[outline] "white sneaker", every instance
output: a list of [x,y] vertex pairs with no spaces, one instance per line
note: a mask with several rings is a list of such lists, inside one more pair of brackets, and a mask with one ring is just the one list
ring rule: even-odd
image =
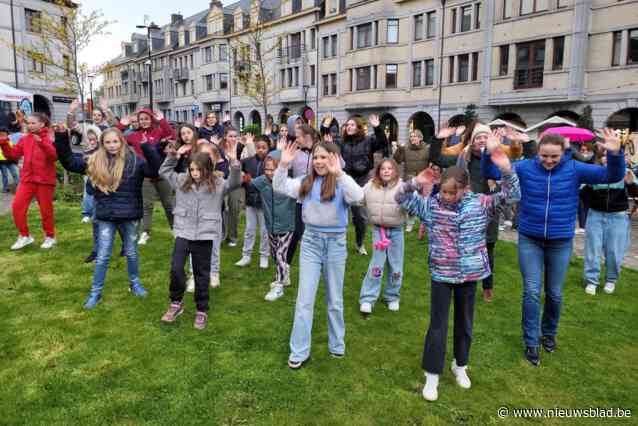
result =
[[195,288],[194,277],[190,276],[192,277],[189,277],[186,283],[186,291],[190,293],[193,293]]
[[513,224],[512,221],[508,220],[505,220],[503,223],[504,226],[508,228],[512,228]]
[[592,284],[587,284],[587,286],[585,288],[585,293],[590,295],[595,296],[596,294],[596,286]]
[[146,232],[143,232],[140,237],[138,241],[138,245],[146,245],[149,239],[150,239],[150,235]]
[[262,269],[268,269],[269,264],[269,260],[268,257],[262,257],[264,256],[260,257],[259,267]]
[[15,243],[11,246],[11,250],[19,250],[33,243],[34,239],[30,236],[19,236]]
[[214,272],[210,274],[210,285],[212,288],[216,288],[220,287],[220,281],[219,274],[218,272]]
[[89,216],[85,216],[83,217],[81,222],[84,224],[90,223],[91,221],[91,217]]
[[498,231],[503,231],[505,230],[505,226],[503,225],[499,225],[498,229],[500,230]]
[[236,241],[232,241],[232,240],[228,242],[228,246],[231,247],[235,247],[237,246],[237,242]]
[[54,238],[46,237],[40,248],[45,249],[50,249],[56,244],[56,240]]
[[456,361],[454,358],[451,366],[451,370],[454,375],[459,386],[465,389],[469,389],[471,386],[471,382],[467,374],[467,366],[460,367],[456,365]]
[[579,228],[575,230],[575,234],[578,235],[584,235],[585,233],[585,229]]
[[243,256],[240,260],[235,263],[235,266],[244,267],[249,265],[251,261],[251,257],[247,256]]
[[615,283],[611,282],[607,282],[604,287],[604,292],[608,294],[612,294],[615,290]]
[[438,398],[438,393],[437,386],[438,388],[439,375],[431,374],[426,372],[425,375],[426,379],[422,394],[425,400],[430,401],[436,401]]
[[364,245],[362,245],[358,247],[357,250],[360,255],[364,255],[364,256],[368,255],[368,253]]
[[399,302],[398,300],[396,301],[392,301],[388,303],[388,309],[391,311],[395,311],[393,312],[399,311]]
[[411,224],[407,224],[405,228],[405,232],[409,233],[413,231],[414,227],[415,226]]
[[271,283],[271,289],[267,294],[264,299],[267,301],[274,301],[282,297],[284,294],[283,286],[281,284],[277,283],[273,283],[272,285]]
[[372,305],[369,303],[365,302],[360,305],[360,312],[366,314],[370,314],[372,311]]

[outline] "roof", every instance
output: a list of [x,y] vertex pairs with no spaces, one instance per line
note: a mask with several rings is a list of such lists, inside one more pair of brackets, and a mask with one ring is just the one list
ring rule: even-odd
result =
[[576,127],[576,123],[574,123],[574,122],[559,116],[553,116],[536,124],[526,129],[526,132],[529,132],[543,126],[550,124],[564,124],[569,126]]

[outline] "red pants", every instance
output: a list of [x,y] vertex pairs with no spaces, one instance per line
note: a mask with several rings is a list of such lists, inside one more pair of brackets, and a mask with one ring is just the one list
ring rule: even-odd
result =
[[55,238],[53,199],[55,190],[55,186],[21,181],[18,186],[12,206],[14,222],[19,231],[21,236],[30,236],[28,226],[27,217],[29,206],[34,196],[39,204],[43,229],[47,237]]

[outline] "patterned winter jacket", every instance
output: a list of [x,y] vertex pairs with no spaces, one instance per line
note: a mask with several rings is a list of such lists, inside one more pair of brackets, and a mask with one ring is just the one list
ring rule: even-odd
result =
[[517,174],[504,175],[501,191],[494,194],[479,194],[471,192],[466,193],[460,201],[454,205],[446,203],[442,200],[440,193],[433,196],[423,197],[414,193],[417,188],[413,180],[403,184],[402,190],[397,195],[397,200],[407,212],[418,216],[428,226],[429,244],[429,265],[432,281],[454,284],[480,280],[489,276],[490,272],[485,236],[486,227],[499,206],[520,200],[520,189]]

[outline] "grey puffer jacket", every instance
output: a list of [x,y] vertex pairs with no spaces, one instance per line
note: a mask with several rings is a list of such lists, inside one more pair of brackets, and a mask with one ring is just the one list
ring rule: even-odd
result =
[[238,162],[231,166],[230,177],[226,181],[221,177],[216,178],[216,190],[210,193],[205,185],[199,188],[194,187],[189,191],[183,191],[182,186],[188,173],[178,173],[174,171],[178,158],[168,155],[159,170],[160,176],[167,180],[176,192],[176,205],[174,211],[174,217],[173,234],[177,237],[192,241],[199,240],[216,240],[222,238],[222,205],[225,194],[240,187],[241,181],[240,163]]

